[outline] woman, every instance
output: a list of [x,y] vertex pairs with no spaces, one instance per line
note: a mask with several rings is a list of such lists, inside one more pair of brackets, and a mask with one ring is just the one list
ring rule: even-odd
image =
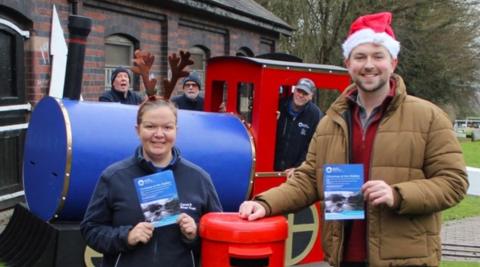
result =
[[[171,103],[151,96],[138,109],[136,130],[142,145],[136,149],[134,156],[113,164],[104,170],[97,184],[81,225],[81,231],[88,245],[103,254],[103,266],[198,266],[199,258],[199,238],[197,232],[197,225],[201,216],[208,212],[218,212],[222,209],[216,192],[208,174],[199,167],[181,157],[175,145],[176,136],[177,112],[175,106]],[[176,224],[154,228],[152,223],[146,222],[140,206],[134,184],[133,179],[164,170],[171,170],[174,175],[179,198],[181,211]]]

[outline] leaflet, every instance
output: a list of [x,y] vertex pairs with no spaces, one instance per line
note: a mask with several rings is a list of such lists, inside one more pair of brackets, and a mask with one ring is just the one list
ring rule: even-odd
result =
[[363,195],[362,196],[361,187],[364,182],[363,168],[363,164],[329,164],[324,166],[324,172],[325,214],[325,220],[340,220],[363,219],[365,218]]
[[175,181],[172,170],[168,170],[141,177],[134,179],[134,182],[137,194],[143,213],[145,217],[145,221],[153,223],[155,227],[159,227],[175,223],[180,212],[180,208],[178,195]]

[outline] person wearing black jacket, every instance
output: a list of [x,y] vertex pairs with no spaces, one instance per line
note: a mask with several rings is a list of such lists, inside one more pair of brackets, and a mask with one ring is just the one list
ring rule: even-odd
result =
[[285,171],[287,176],[305,160],[309,144],[316,127],[321,118],[324,116],[323,112],[311,101],[313,94],[316,89],[314,82],[307,78],[301,78],[295,87],[293,95],[281,101],[279,108],[280,113],[277,124],[276,144],[274,168],[275,171]]
[[131,80],[129,71],[125,68],[121,67],[117,67],[112,73],[111,78],[111,90],[105,91],[99,98],[99,102],[119,102],[123,104],[137,105],[143,102],[143,97],[138,93],[134,91],[129,89]]
[[[136,128],[141,144],[136,150],[133,156],[113,164],[103,171],[94,191],[83,219],[80,225],[82,235],[90,247],[103,254],[103,267],[139,266],[143,267],[168,266],[190,267],[199,266],[200,258],[200,242],[198,234],[198,224],[202,215],[209,212],[221,212],[222,208],[219,199],[209,175],[198,166],[181,157],[180,152],[175,146],[177,115],[176,109],[172,103],[162,100],[153,100],[149,99],[140,106],[137,116],[137,124]],[[176,223],[155,228],[152,223],[147,222],[138,199],[133,179],[170,169],[173,173],[178,194],[180,214]]]
[[183,81],[183,94],[172,98],[171,101],[175,103],[179,109],[202,111],[204,110],[204,98],[200,94],[201,86],[201,82],[200,78],[196,72],[191,72]]

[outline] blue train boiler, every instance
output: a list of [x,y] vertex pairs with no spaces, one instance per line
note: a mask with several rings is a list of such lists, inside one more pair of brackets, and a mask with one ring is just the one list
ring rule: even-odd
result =
[[[26,137],[23,162],[24,174],[23,178],[26,201],[31,212],[45,221],[81,221],[96,183],[103,169],[112,163],[132,155],[139,142],[135,129],[137,106],[109,103],[67,100],[45,97],[36,106],[32,113]],[[231,114],[178,110],[177,144],[182,156],[205,169],[211,176],[225,211],[236,211],[243,200],[249,196],[254,172],[255,154],[252,137],[239,118]]]

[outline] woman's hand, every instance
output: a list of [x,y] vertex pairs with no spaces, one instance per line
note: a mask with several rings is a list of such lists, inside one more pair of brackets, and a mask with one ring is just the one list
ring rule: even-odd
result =
[[140,222],[134,227],[129,231],[127,239],[128,245],[133,246],[137,245],[139,243],[144,243],[144,244],[148,243],[151,238],[153,234],[154,227],[152,223],[146,222]]
[[188,240],[192,240],[196,238],[197,234],[197,225],[192,217],[191,217],[185,213],[181,213],[178,218],[177,221],[178,224],[182,233]]

